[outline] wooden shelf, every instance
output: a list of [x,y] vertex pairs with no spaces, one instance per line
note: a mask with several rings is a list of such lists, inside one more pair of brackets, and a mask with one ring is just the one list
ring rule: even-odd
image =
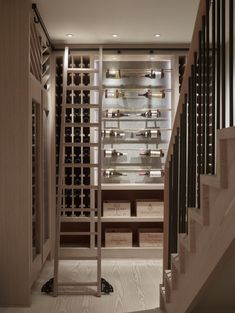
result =
[[132,184],[124,183],[103,183],[102,186],[102,190],[163,190],[164,188],[164,183],[154,183],[150,184],[146,183],[136,183]]
[[129,222],[133,223],[138,222],[163,222],[163,217],[139,217],[133,216],[129,217],[101,217],[102,223],[109,222]]
[[[116,222],[120,223],[125,222],[123,223],[128,223],[145,222],[143,223],[150,222],[163,222],[163,217],[136,217],[133,216],[129,217],[102,217],[101,219],[102,223],[111,223],[109,222],[116,223]],[[82,216],[76,217],[61,217],[61,221],[64,222],[88,222],[92,221],[96,222],[97,218],[98,217],[85,217],[87,216],[81,217]]]
[[[119,248],[103,247],[102,250],[102,258],[114,258],[123,259],[127,258],[152,259],[150,258],[158,259],[162,259],[163,253],[163,248],[153,247],[133,247]],[[70,246],[70,247],[66,246],[68,247],[62,247],[60,250],[60,255],[61,259],[79,259],[79,257],[85,258],[86,257],[90,258],[95,256],[96,254],[96,248],[90,248],[74,247]]]

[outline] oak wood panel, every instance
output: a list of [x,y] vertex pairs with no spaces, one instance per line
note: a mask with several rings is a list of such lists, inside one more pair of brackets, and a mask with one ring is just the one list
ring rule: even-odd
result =
[[30,69],[29,60],[29,26],[30,0],[0,0],[0,35],[1,39],[0,62],[0,98],[1,103],[0,126],[0,140],[1,144],[0,165],[0,210],[1,214],[0,221],[0,266],[1,270],[0,289],[0,305],[30,305],[30,275],[31,253],[31,149],[31,106],[29,103],[29,73]]

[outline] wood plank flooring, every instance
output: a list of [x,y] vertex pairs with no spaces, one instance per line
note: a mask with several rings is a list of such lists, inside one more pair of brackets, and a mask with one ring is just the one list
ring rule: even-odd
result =
[[[52,276],[52,263],[48,262],[45,265],[38,280],[33,287],[32,304],[31,308],[0,308],[0,313],[115,313],[140,312],[153,309],[159,306],[159,283],[161,283],[162,273],[162,260],[102,260],[102,275],[107,281],[113,285],[115,292],[109,295],[104,295],[100,298],[93,296],[59,296],[55,298],[51,296],[40,294],[40,287]],[[94,261],[60,261],[60,281],[96,281],[96,267]]]

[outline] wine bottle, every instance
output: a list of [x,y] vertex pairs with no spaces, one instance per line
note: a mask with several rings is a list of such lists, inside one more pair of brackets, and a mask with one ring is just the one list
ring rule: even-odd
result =
[[119,70],[113,70],[107,69],[106,74],[106,78],[111,79],[121,79],[121,71]]
[[107,90],[106,88],[105,93],[105,98],[118,98],[125,97],[125,95],[124,91],[122,91],[118,90],[118,89],[114,91],[112,90]]
[[107,137],[112,137],[116,138],[118,137],[120,138],[125,137],[125,133],[120,131],[121,130],[105,130],[101,132],[103,133],[102,134],[104,138]]
[[81,116],[80,112],[75,111],[74,114],[74,122],[76,123],[80,123],[81,121]]
[[147,138],[159,138],[161,135],[160,130],[156,129],[152,130],[144,130],[137,133],[136,132],[136,136],[141,136]]
[[71,115],[69,114],[70,115],[66,115],[65,119],[66,123],[71,123],[72,119],[71,120]]
[[165,94],[164,90],[162,90],[158,92],[154,93],[150,90],[146,91],[148,92],[142,94],[138,94],[138,96],[143,96],[149,99],[154,98],[165,98]]
[[113,169],[107,169],[109,170],[104,170],[103,172],[103,176],[108,178],[111,177],[123,176],[127,176],[127,174],[125,173],[119,172]]
[[159,117],[161,116],[161,112],[158,110],[149,110],[143,113],[138,113],[137,116],[142,116],[148,118],[155,117]]
[[112,118],[118,118],[126,116],[129,116],[129,114],[124,113],[118,110],[115,112],[111,110],[106,110],[105,113],[105,117]]
[[108,158],[122,156],[126,155],[126,153],[122,153],[117,151],[114,149],[112,150],[104,150],[104,157]]
[[139,173],[140,176],[146,176],[152,178],[156,177],[160,178],[158,177],[163,177],[164,175],[164,171],[161,169],[157,170],[147,170]]
[[152,79],[156,79],[156,74],[152,69],[149,74],[145,74],[144,77]]
[[139,154],[141,155],[139,156],[148,157],[155,157],[153,158],[163,157],[164,155],[163,151],[161,150],[154,150],[148,149],[143,151],[142,150]]

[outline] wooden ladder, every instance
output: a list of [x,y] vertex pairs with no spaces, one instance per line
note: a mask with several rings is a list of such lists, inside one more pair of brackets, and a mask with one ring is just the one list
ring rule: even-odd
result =
[[[54,296],[61,294],[89,294],[101,296],[102,289],[101,266],[101,134],[102,112],[102,47],[99,48],[99,56],[97,68],[87,68],[69,67],[69,49],[67,46],[64,53],[63,72],[63,91],[61,121],[60,146],[59,159],[59,173],[56,216],[55,239],[54,269],[53,292]],[[71,256],[71,260],[95,260],[97,263],[97,277],[96,281],[79,282],[75,281],[71,282],[63,282],[59,281],[59,263],[62,258],[61,253],[61,236],[89,236],[93,246],[94,255],[90,256],[80,254],[78,257]],[[96,104],[84,103],[81,99],[81,104],[67,103],[67,91],[96,91],[98,98]],[[68,73],[83,73],[87,74],[91,73],[97,76],[98,86],[80,84],[76,85],[74,84],[68,85]],[[81,203],[80,207],[76,207],[73,200],[72,208],[66,208],[65,203],[65,192],[71,189],[71,196],[74,197],[74,190],[81,193]],[[74,157],[72,157],[69,164],[65,160],[66,156],[65,151],[66,147],[70,147],[73,152],[75,147],[81,148],[81,163],[74,163]],[[80,182],[75,184],[73,176],[72,183],[68,186],[65,181],[65,168],[72,168],[73,173],[79,170],[80,176]],[[83,164],[83,151],[88,147],[96,151],[96,162]],[[79,123],[72,117],[70,122],[66,121],[66,109],[71,109],[71,113],[76,109],[80,109],[81,114]],[[85,189],[90,191],[96,199],[89,207],[83,205],[83,198]],[[95,109],[98,117],[95,122],[91,122],[91,117],[89,117],[89,122],[84,122],[83,115],[84,109],[91,111]],[[75,231],[69,232],[63,231],[61,226],[62,222],[67,222],[78,223]],[[83,168],[87,168],[95,173],[92,181],[88,184],[84,180]],[[84,142],[84,129],[90,128],[95,131],[97,135]],[[79,231],[79,223],[84,222],[90,222],[90,227],[89,231]],[[67,129],[71,129],[71,142],[66,142],[65,138]],[[80,132],[80,140],[76,141],[73,136],[75,130]],[[66,212],[70,212],[71,216],[66,216]],[[93,138],[95,142],[90,142]],[[85,211],[88,216],[84,216]],[[66,260],[70,259],[69,256]]]

